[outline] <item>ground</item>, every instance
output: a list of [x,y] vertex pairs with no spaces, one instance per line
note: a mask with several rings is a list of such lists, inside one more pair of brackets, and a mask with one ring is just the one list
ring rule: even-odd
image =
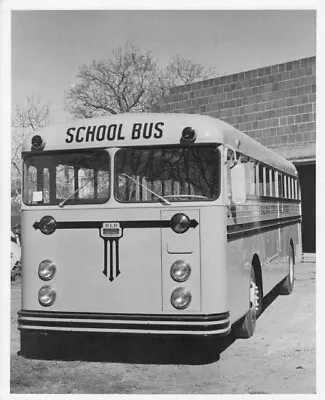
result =
[[304,263],[296,266],[296,276],[294,292],[289,296],[278,296],[275,290],[265,299],[265,309],[257,321],[257,327],[253,337],[249,339],[232,340],[228,337],[217,343],[213,342],[208,345],[208,350],[200,343],[191,343],[185,340],[167,344],[164,339],[150,340],[128,340],[122,339],[110,341],[105,350],[97,345],[84,344],[71,351],[69,356],[55,360],[27,359],[18,354],[20,349],[19,336],[17,329],[17,312],[20,307],[20,285],[19,281],[12,284],[11,332],[11,393],[54,393],[79,393],[108,394],[119,393],[146,394],[256,394],[261,393],[278,394],[282,393],[291,394],[316,393],[315,306],[315,286],[316,272],[314,263]]

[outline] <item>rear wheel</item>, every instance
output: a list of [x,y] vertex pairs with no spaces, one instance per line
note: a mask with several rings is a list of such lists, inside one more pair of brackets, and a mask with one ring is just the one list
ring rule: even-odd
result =
[[262,307],[262,296],[260,287],[257,285],[255,273],[253,266],[251,269],[250,281],[249,300],[249,310],[245,316],[240,320],[233,325],[233,334],[235,338],[248,338],[252,336],[255,330],[257,317],[261,313]]
[[294,261],[293,250],[291,246],[290,247],[289,257],[288,268],[288,273],[285,279],[280,283],[279,288],[279,294],[284,295],[288,295],[292,293],[294,285]]

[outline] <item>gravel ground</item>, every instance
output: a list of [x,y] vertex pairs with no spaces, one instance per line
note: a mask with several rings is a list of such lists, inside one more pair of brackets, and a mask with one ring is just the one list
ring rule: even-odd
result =
[[272,292],[266,299],[266,308],[258,320],[257,328],[253,337],[249,339],[235,341],[227,338],[204,347],[201,343],[184,341],[168,342],[162,339],[150,340],[110,340],[104,349],[102,343],[92,344],[79,342],[76,350],[76,343],[70,344],[63,352],[66,360],[30,360],[19,355],[19,334],[17,330],[17,312],[20,307],[20,282],[12,284],[11,319],[12,328],[11,347],[11,393],[96,393],[168,394],[295,394],[316,393],[316,337],[315,321],[316,317],[315,302],[316,271],[314,263],[304,263],[296,266],[296,276],[294,292],[289,296],[277,296],[276,292]]

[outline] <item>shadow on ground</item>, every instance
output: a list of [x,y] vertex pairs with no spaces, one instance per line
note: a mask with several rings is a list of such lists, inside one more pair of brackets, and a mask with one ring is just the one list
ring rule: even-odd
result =
[[65,360],[69,361],[73,360],[126,363],[143,364],[183,364],[198,365],[212,363],[219,359],[219,355],[235,341],[231,336],[220,338],[213,338],[165,337],[128,336],[116,336],[112,335],[104,338],[99,335],[78,335],[71,337],[63,335],[39,336],[32,336],[27,339],[22,347],[25,351],[17,353],[27,358]]
[[[28,335],[22,338],[22,347],[25,351],[17,353],[28,358],[64,360],[69,361],[73,360],[126,363],[143,364],[182,364],[197,365],[213,363],[219,360],[220,354],[233,344],[235,340],[232,335],[220,338],[212,337],[177,337],[161,336],[111,335],[105,338],[101,335],[68,334],[62,333],[61,334],[37,335]],[[278,296],[278,287],[275,287],[263,300],[263,310],[261,314],[269,307]]]

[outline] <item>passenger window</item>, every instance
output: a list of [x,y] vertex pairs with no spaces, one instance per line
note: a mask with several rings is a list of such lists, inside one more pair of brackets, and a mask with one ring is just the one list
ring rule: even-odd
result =
[[249,182],[250,184],[249,193],[253,195],[257,194],[257,178],[256,174],[257,166],[256,162],[252,160],[250,160],[248,164],[249,172]]
[[274,195],[275,197],[279,197],[279,173],[278,171],[274,171]]
[[296,199],[295,188],[295,178],[293,178],[291,179],[292,183],[292,189],[291,191],[293,200],[294,199]]
[[266,189],[265,194],[267,196],[271,196],[271,190],[270,192],[271,187],[270,180],[270,172],[269,168],[265,168],[265,182],[266,186],[265,184]]
[[265,168],[261,165],[259,165],[259,195],[261,196],[265,195],[265,189],[264,185],[265,181]]
[[276,196],[275,183],[275,172],[272,168],[270,171],[270,185],[271,191],[270,195],[274,197]]
[[291,177],[288,176],[287,185],[287,196],[290,200],[291,198]]
[[283,177],[281,172],[278,172],[278,197],[283,197]]

